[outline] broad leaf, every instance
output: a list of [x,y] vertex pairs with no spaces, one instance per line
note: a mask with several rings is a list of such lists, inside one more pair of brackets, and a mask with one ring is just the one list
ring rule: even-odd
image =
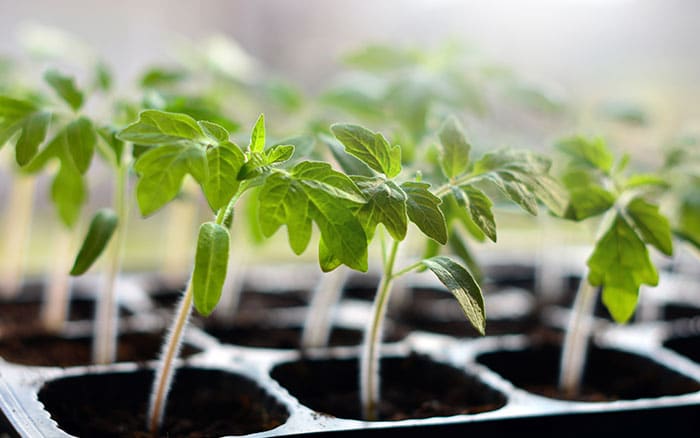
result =
[[401,186],[407,197],[407,213],[410,220],[428,237],[444,245],[447,241],[447,226],[445,216],[440,208],[441,200],[429,191],[430,185],[426,183],[414,182],[405,182]]
[[219,301],[226,276],[229,255],[230,237],[228,230],[221,225],[211,222],[206,222],[200,226],[195,259],[195,264],[192,276],[192,283],[195,309],[201,314],[207,317],[213,311]]
[[308,187],[322,190],[334,197],[360,204],[365,202],[364,196],[352,180],[346,175],[333,169],[328,163],[312,161],[307,161],[297,164],[292,170],[293,178],[303,181]]
[[653,246],[666,255],[671,256],[673,252],[672,237],[671,229],[668,219],[659,212],[658,206],[649,203],[641,198],[635,198],[626,205],[625,210],[644,242]]
[[564,153],[571,159],[573,163],[590,167],[600,170],[607,174],[611,172],[614,162],[614,157],[602,138],[587,139],[582,137],[573,137],[560,141],[556,146],[559,150]]
[[256,152],[260,153],[264,150],[266,139],[266,135],[264,121],[264,116],[262,113],[257,120],[255,125],[251,133],[251,137],[249,149],[252,152]]
[[471,147],[467,141],[462,129],[455,117],[451,117],[440,129],[439,136],[442,147],[442,154],[440,162],[442,170],[447,178],[452,178],[461,174],[467,171],[469,163],[469,156]]
[[365,230],[368,240],[372,239],[376,227],[379,223],[383,224],[394,240],[402,241],[406,236],[408,223],[407,206],[407,197],[403,190],[392,181],[379,177],[368,177],[354,176],[353,180],[365,197],[366,203],[359,208],[356,215]]
[[185,114],[160,111],[156,110],[145,110],[140,113],[137,121],[128,126],[119,133],[118,137],[122,140],[142,145],[155,146],[173,144],[184,142],[189,142],[208,143],[209,139],[198,123],[191,117]]
[[281,174],[272,174],[266,180],[258,196],[259,210],[258,220],[263,234],[267,237],[271,236],[283,225],[287,225],[289,244],[297,256],[304,252],[311,238],[312,225],[309,213],[309,200],[302,188],[290,178]]
[[88,232],[77,255],[70,273],[73,276],[78,276],[83,274],[91,267],[107,246],[118,225],[118,216],[110,209],[101,209],[94,215],[89,227]]
[[45,140],[51,118],[51,114],[47,112],[36,112],[26,118],[21,126],[22,132],[16,143],[16,161],[20,166],[24,166],[30,162],[38,152],[39,145]]
[[606,211],[614,205],[615,201],[615,196],[604,188],[596,185],[584,186],[569,191],[569,204],[564,214],[564,218],[580,221],[600,214]]
[[637,304],[639,288],[643,284],[655,286],[658,282],[658,273],[650,259],[646,246],[626,220],[620,214],[616,214],[606,232],[596,243],[593,253],[587,262],[589,269],[588,280],[592,286],[603,286],[603,301],[613,317],[617,322],[624,323],[631,317],[635,310]]
[[497,242],[496,225],[492,209],[493,203],[485,193],[471,186],[466,186],[463,189],[468,201],[468,210],[473,221],[486,236],[493,242]]
[[422,261],[452,293],[458,301],[467,319],[480,334],[485,334],[486,320],[483,296],[480,288],[470,273],[464,268],[447,257],[443,256],[437,256]]
[[137,199],[142,215],[148,216],[162,207],[175,197],[179,192],[184,178],[187,173],[192,173],[200,182],[206,174],[206,156],[204,150],[197,146],[189,146],[181,144],[172,144],[151,149],[140,156],[133,167],[140,176],[136,188]]
[[91,121],[83,116],[67,124],[52,140],[49,148],[55,148],[56,153],[63,159],[68,159],[80,173],[85,173],[88,169],[94,153],[97,137],[95,129]]
[[370,176],[374,175],[373,171],[364,162],[353,156],[345,152],[344,145],[335,138],[324,134],[320,134],[319,137],[323,142],[327,144],[333,156],[342,170],[349,175]]
[[73,78],[69,76],[66,76],[55,70],[50,70],[45,73],[44,77],[46,81],[63,100],[75,111],[79,110],[83,104],[83,94],[76,86]]
[[207,151],[206,156],[208,167],[208,178],[203,186],[204,192],[211,209],[215,212],[226,206],[233,195],[237,192],[240,182],[237,177],[245,158],[242,152],[236,145],[231,144],[226,146],[219,146],[211,148]]
[[378,172],[383,173],[388,177],[392,178],[399,174],[401,170],[401,150],[399,146],[391,146],[388,142],[381,134],[372,132],[358,125],[346,124],[336,124],[330,127],[337,139],[345,146],[346,152],[365,162],[369,167]]

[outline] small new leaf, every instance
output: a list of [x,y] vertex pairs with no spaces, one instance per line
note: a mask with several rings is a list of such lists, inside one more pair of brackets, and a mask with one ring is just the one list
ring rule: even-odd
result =
[[671,256],[673,252],[671,228],[668,219],[659,212],[658,206],[649,203],[641,198],[637,197],[628,203],[625,210],[627,214],[631,219],[644,242],[653,246],[667,256]]
[[229,132],[223,127],[215,123],[207,121],[198,121],[197,123],[202,129],[205,134],[212,140],[217,143],[223,143],[229,141]]
[[282,163],[287,161],[293,156],[295,149],[294,145],[274,145],[264,152],[267,164],[271,165],[272,164]]
[[468,200],[468,210],[473,221],[486,236],[493,242],[497,242],[496,225],[492,209],[493,204],[489,197],[483,192],[471,186],[464,186],[463,190]]
[[391,179],[401,172],[401,148],[398,146],[391,146],[385,138],[379,133],[375,133],[361,126],[349,124],[335,124],[330,127],[336,137],[345,147],[346,152],[361,160],[374,170],[384,174]]
[[471,147],[467,141],[463,131],[456,118],[450,117],[440,129],[439,136],[442,147],[442,154],[440,162],[441,167],[444,173],[447,178],[452,178],[461,174],[468,170],[469,162],[469,156]]
[[110,209],[100,209],[94,216],[91,222],[86,236],[74,262],[70,275],[75,276],[81,275],[88,270],[102,253],[108,244],[118,225],[118,219],[116,214]]
[[75,111],[79,110],[82,106],[84,97],[82,92],[75,86],[74,77],[66,76],[55,70],[49,70],[45,73],[44,77],[46,81],[63,100]]
[[245,158],[241,150],[235,144],[230,144],[225,146],[219,146],[211,148],[206,152],[206,157],[208,168],[208,177],[203,186],[205,196],[212,210],[215,212],[226,206],[233,195],[237,192],[240,182],[237,177]]
[[221,225],[212,222],[208,222],[201,225],[199,230],[197,248],[195,258],[195,264],[192,276],[192,283],[195,309],[201,314],[207,316],[212,313],[219,301],[226,276],[228,261],[230,241],[229,231]]
[[407,197],[407,213],[410,220],[428,237],[444,245],[447,241],[447,226],[445,216],[440,208],[441,200],[429,191],[430,184],[426,183],[414,182],[409,181],[402,184],[401,186]]
[[249,149],[252,152],[262,153],[264,149],[266,140],[266,136],[264,119],[264,115],[262,113],[257,120],[255,125],[251,133],[251,137]]
[[422,260],[422,264],[429,268],[457,299],[467,319],[478,332],[483,335],[485,334],[486,320],[483,296],[480,287],[469,272],[464,268],[447,257],[443,256],[438,256],[428,259]]

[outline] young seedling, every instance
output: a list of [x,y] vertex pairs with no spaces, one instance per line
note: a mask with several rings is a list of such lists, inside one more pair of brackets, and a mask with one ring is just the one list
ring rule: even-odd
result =
[[[295,253],[301,254],[310,243],[313,222],[319,227],[321,255],[358,270],[367,270],[367,241],[362,227],[354,213],[364,202],[361,191],[346,175],[332,169],[328,163],[311,161],[289,162],[294,152],[293,145],[278,145],[266,148],[264,120],[261,115],[252,131],[249,146],[244,151],[229,140],[229,132],[219,125],[205,121],[196,121],[187,115],[151,110],[140,112],[138,120],[121,131],[118,136],[121,140],[147,146],[148,150],[138,157],[134,167],[139,177],[136,187],[137,201],[142,214],[149,216],[174,199],[181,188],[186,175],[191,175],[201,188],[216,219],[200,225],[193,271],[177,309],[163,347],[152,389],[149,407],[147,430],[156,435],[160,427],[185,328],[193,305],[204,316],[210,315],[219,301],[228,265],[230,237],[229,230],[234,217],[234,208],[243,195],[254,187],[262,187],[258,193],[260,209],[261,226],[265,235],[272,235],[282,224],[288,227],[290,245]],[[280,167],[287,162],[291,168]]]
[[611,151],[601,138],[572,137],[559,142],[557,148],[569,159],[562,180],[570,195],[570,202],[563,217],[576,221],[601,216],[598,235],[593,246],[593,251],[587,262],[588,274],[581,279],[566,332],[561,359],[560,389],[563,393],[573,397],[579,393],[590,331],[590,318],[598,296],[598,289],[602,287],[602,300],[615,321],[623,324],[633,316],[637,305],[639,290],[642,284],[656,286],[659,280],[659,274],[650,257],[648,247],[652,246],[667,256],[672,255],[673,250],[671,230],[668,219],[660,210],[653,197],[666,185],[665,180],[654,174],[624,174],[630,158],[626,155],[616,161]]
[[[378,420],[379,382],[379,348],[387,305],[394,280],[409,272],[428,268],[453,293],[469,321],[479,333],[484,334],[486,325],[483,296],[479,285],[470,271],[446,256],[433,256],[399,269],[395,265],[399,245],[407,237],[410,221],[426,236],[441,244],[447,243],[448,237],[447,221],[440,207],[443,197],[454,196],[461,200],[475,224],[492,240],[496,241],[496,229],[491,200],[478,186],[485,181],[493,184],[512,200],[533,214],[537,214],[537,198],[555,206],[562,205],[558,186],[548,174],[549,162],[535,153],[509,150],[503,150],[487,154],[473,164],[470,160],[470,146],[456,120],[452,117],[440,130],[442,175],[439,188],[431,190],[431,184],[418,180],[398,181],[402,170],[401,148],[388,142],[382,135],[357,125],[337,124],[332,126],[333,133],[345,147],[346,152],[365,163],[373,172],[372,176],[352,176],[367,201],[356,213],[370,241],[381,222],[392,239],[387,246],[383,234],[380,239],[382,251],[382,274],[366,329],[360,363],[361,412],[366,420]],[[339,262],[327,257],[324,261],[329,268]]]

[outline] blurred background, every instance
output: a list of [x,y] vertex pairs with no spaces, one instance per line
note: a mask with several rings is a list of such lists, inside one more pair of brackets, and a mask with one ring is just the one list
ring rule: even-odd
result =
[[[700,133],[700,2],[689,0],[497,0],[315,0],[295,1],[273,0],[123,0],[118,2],[101,0],[0,0],[0,57],[22,61],[44,50],[77,58],[97,56],[113,71],[116,93],[133,93],[132,85],[153,65],[175,65],[215,59],[218,68],[247,81],[258,74],[284,82],[277,95],[290,111],[280,112],[278,124],[297,127],[294,122],[309,114],[297,111],[306,99],[314,99],[336,85],[355,80],[372,85],[371,67],[360,76],[348,75],[348,56],[372,44],[421,51],[430,72],[455,61],[467,75],[478,71],[478,81],[470,82],[478,94],[496,82],[507,99],[481,96],[461,118],[473,142],[486,148],[498,146],[530,147],[549,150],[557,137],[579,133],[604,135],[614,147],[633,152],[646,166],[660,165],[663,148],[682,137]],[[20,80],[39,82],[44,68],[57,63],[83,80],[86,73],[75,67],[81,60],[47,56],[24,72]],[[132,248],[132,264],[141,266],[149,260],[150,245]],[[257,111],[235,113],[243,133],[254,123]],[[154,220],[148,225],[135,225],[133,233],[148,236],[161,226]],[[0,205],[7,205],[9,174],[3,167]],[[97,188],[90,198],[92,209],[106,199]],[[38,212],[47,201],[46,188],[36,194]],[[34,238],[32,244],[40,254],[41,239]],[[34,259],[39,266],[47,262],[41,257]]]

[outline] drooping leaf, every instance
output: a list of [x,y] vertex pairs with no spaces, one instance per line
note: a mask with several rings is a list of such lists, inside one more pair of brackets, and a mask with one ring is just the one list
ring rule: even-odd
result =
[[671,256],[673,251],[671,227],[667,218],[659,212],[658,206],[650,203],[639,197],[632,199],[626,206],[625,210],[644,242],[653,246],[666,255]]
[[471,186],[466,186],[463,189],[468,201],[468,210],[473,221],[486,236],[493,242],[497,242],[496,225],[492,209],[493,204],[489,197],[483,192],[476,188]]
[[643,284],[654,286],[658,283],[658,273],[650,259],[646,246],[623,216],[616,213],[604,235],[596,242],[593,254],[588,260],[589,273],[588,280],[592,286],[603,286],[603,301],[613,317],[617,322],[624,323],[633,315],[637,304],[639,288]]
[[407,197],[407,213],[410,220],[427,236],[439,243],[444,245],[447,241],[447,226],[445,216],[440,208],[441,200],[429,191],[430,184],[410,181],[404,182],[401,186]]
[[486,320],[483,296],[480,288],[470,273],[464,268],[447,257],[443,256],[438,256],[428,259],[422,260],[422,264],[428,267],[446,287],[450,290],[457,300],[468,320],[477,331],[481,334],[485,334]]
[[101,209],[94,215],[89,227],[87,234],[77,255],[70,273],[73,276],[78,276],[83,274],[91,267],[107,246],[118,225],[118,216],[110,209]]
[[330,127],[336,137],[345,147],[346,152],[361,160],[374,170],[384,174],[391,179],[401,172],[401,150],[399,146],[391,146],[388,142],[381,134],[372,132],[358,125],[346,124],[335,124]]
[[191,117],[185,114],[160,111],[158,110],[144,110],[139,115],[138,120],[125,128],[118,135],[119,139],[137,144],[144,145],[153,146],[174,144],[184,142],[191,142],[208,143],[208,138],[198,123]]
[[356,215],[366,232],[367,238],[371,240],[377,225],[382,222],[393,239],[400,241],[406,237],[408,223],[407,206],[407,197],[403,190],[392,181],[379,177],[369,177],[353,176],[353,180],[365,197],[366,203],[359,208]]
[[59,214],[59,217],[66,226],[71,227],[75,224],[79,216],[81,209],[86,197],[86,189],[81,173],[71,165],[64,161],[61,164],[58,172],[54,178],[51,188],[51,196]]
[[21,126],[22,132],[16,143],[16,161],[20,166],[24,166],[30,162],[38,152],[39,145],[45,140],[51,118],[51,114],[47,112],[36,112],[27,117]]
[[602,138],[596,138],[588,139],[578,136],[561,140],[556,144],[557,149],[564,153],[576,164],[591,167],[602,171],[607,174],[611,172],[614,162],[614,158],[612,153]]
[[182,144],[171,144],[150,149],[139,157],[133,167],[140,176],[136,186],[137,199],[142,215],[147,216],[153,213],[165,205],[179,193],[184,177],[188,172],[201,182],[206,174],[207,158],[203,149],[196,146],[190,146]]
[[262,153],[264,149],[266,140],[266,136],[264,120],[264,116],[262,113],[257,120],[255,125],[251,133],[251,137],[250,142],[249,149],[251,152],[255,152]]
[[258,206],[259,210],[258,219],[263,234],[267,237],[271,236],[283,225],[287,225],[289,244],[297,256],[304,252],[311,238],[312,224],[309,214],[309,201],[303,189],[290,178],[281,174],[272,174],[266,179],[258,197],[259,202]]
[[456,118],[450,117],[441,128],[439,132],[439,136],[442,147],[442,154],[440,162],[442,170],[447,178],[452,178],[465,172],[468,168],[471,147],[467,141],[463,131]]
[[213,311],[219,301],[226,276],[228,261],[230,241],[229,231],[221,225],[211,222],[206,222],[200,226],[192,280],[194,303],[195,307],[200,314],[207,316]]
[[64,101],[75,111],[79,110],[82,106],[84,97],[82,92],[77,87],[73,77],[67,76],[53,69],[47,71],[44,76],[45,80]]
[[226,206],[233,195],[237,192],[240,182],[237,177],[245,158],[242,152],[236,145],[224,143],[224,145],[211,148],[207,151],[206,156],[208,168],[208,178],[203,186],[204,192],[211,209],[215,212]]

